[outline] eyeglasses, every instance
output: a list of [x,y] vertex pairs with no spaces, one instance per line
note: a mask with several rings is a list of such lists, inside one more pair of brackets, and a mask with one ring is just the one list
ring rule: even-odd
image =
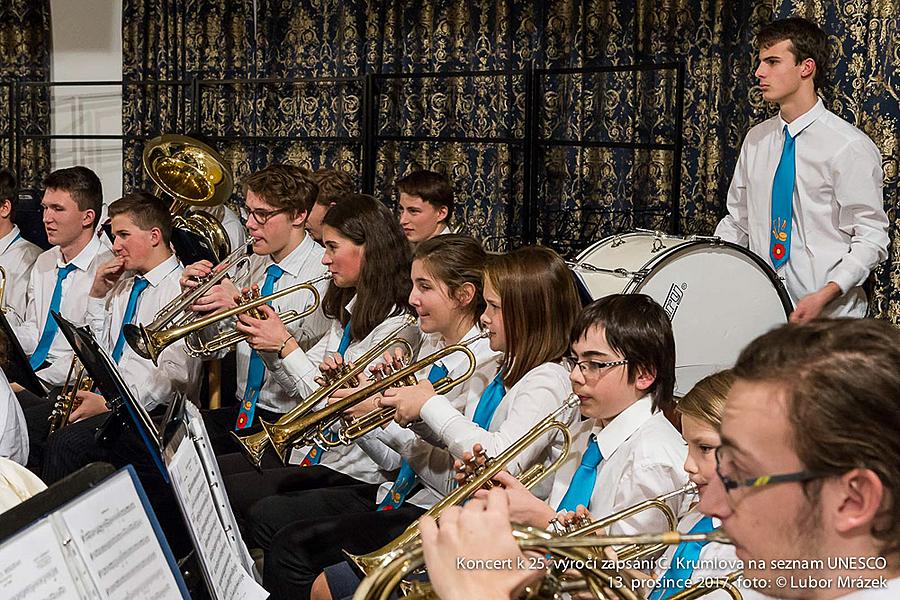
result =
[[578,361],[576,357],[572,356],[565,356],[561,361],[563,366],[572,372],[577,366],[586,380],[590,379],[594,379],[598,377],[603,369],[626,364],[630,361],[624,359],[613,361],[600,361],[588,360]]
[[828,474],[820,471],[806,470],[783,474],[761,476],[744,479],[735,479],[723,474],[723,464],[730,469],[732,465],[724,445],[715,449],[716,465],[716,472],[725,489],[729,494],[740,488],[758,488],[773,484],[791,482],[805,482],[828,476]]
[[250,216],[260,225],[265,225],[268,221],[270,219],[277,214],[286,212],[289,210],[285,208],[286,209],[268,210],[256,209],[248,210],[248,220]]

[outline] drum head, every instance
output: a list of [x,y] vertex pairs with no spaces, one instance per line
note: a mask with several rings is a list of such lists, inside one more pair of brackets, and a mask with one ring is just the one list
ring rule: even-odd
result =
[[677,248],[656,262],[648,276],[635,287],[634,292],[648,294],[663,306],[672,323],[676,346],[676,395],[684,395],[702,378],[717,371],[733,366],[741,350],[752,340],[771,329],[787,322],[791,308],[786,292],[771,270],[744,249],[731,244],[707,242],[693,242]]

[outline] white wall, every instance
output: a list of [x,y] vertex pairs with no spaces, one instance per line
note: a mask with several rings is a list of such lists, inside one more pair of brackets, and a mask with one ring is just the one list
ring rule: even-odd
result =
[[[51,82],[103,81],[120,81],[122,76],[122,0],[51,0],[52,45],[51,64]],[[86,134],[120,135],[122,131],[122,109],[121,86],[60,86],[51,88],[51,128],[53,134],[75,135]],[[84,165],[94,170],[102,180],[105,205],[117,199],[122,195],[122,140],[53,140],[50,167],[54,169],[77,165]]]

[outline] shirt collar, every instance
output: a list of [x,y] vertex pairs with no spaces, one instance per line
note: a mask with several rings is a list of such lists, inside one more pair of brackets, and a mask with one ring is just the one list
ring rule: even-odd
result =
[[13,225],[12,230],[6,235],[2,238],[0,238],[0,255],[6,252],[20,234],[19,228],[15,225]]
[[69,264],[74,264],[80,271],[88,271],[92,262],[102,248],[102,243],[96,235],[92,235],[89,242],[81,252],[68,263],[64,263],[61,251],[57,245],[54,249],[57,255],[57,267],[61,268]]
[[604,458],[608,459],[618,448],[623,443],[642,425],[652,417],[651,407],[652,403],[650,396],[645,396],[627,408],[604,427],[595,424],[591,431],[595,435],[599,447]]
[[825,111],[824,103],[821,98],[818,98],[816,104],[808,111],[790,123],[786,123],[779,112],[779,120],[780,126],[779,128],[782,132],[787,125],[791,137],[795,137],[807,127],[820,117]]
[[172,255],[167,259],[142,276],[151,286],[156,287],[172,272],[179,266],[179,262],[176,256]]
[[[284,272],[294,277],[299,277],[301,270],[305,264],[315,246],[315,242],[310,235],[306,234],[300,244],[283,259],[277,264]],[[269,254],[268,258],[267,269],[270,264],[275,264]]]

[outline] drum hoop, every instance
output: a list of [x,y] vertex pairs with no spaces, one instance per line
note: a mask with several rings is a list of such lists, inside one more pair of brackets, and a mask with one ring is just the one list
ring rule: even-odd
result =
[[727,247],[732,249],[752,260],[768,278],[773,285],[784,309],[786,317],[789,317],[794,308],[792,302],[783,283],[779,278],[773,268],[759,256],[743,246],[734,243],[719,239],[709,237],[701,239],[695,239],[685,238],[685,243],[677,245],[662,252],[646,263],[635,274],[639,275],[638,279],[632,278],[623,293],[640,293],[641,288],[648,278],[658,271],[667,259],[696,246],[705,245]]

